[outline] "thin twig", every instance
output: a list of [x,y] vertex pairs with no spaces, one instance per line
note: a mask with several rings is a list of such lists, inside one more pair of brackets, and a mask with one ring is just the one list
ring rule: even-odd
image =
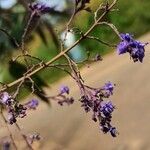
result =
[[[63,43],[65,42],[67,37],[67,33],[69,32],[69,26],[73,20],[77,12],[76,11],[76,6],[74,6],[73,14],[71,16],[66,26],[66,31],[64,36]],[[62,47],[63,49],[63,44],[61,44],[61,51],[63,50]]]
[[110,27],[116,34],[121,40],[121,37],[118,30],[115,26],[114,24],[106,22],[101,22],[97,24],[100,25],[106,25]]
[[30,26],[30,24],[35,14],[35,12],[34,12],[32,13],[31,13],[30,17],[25,28],[24,27],[24,31],[23,34],[21,38],[22,42],[21,40],[21,46],[23,54],[25,54],[25,49],[24,45],[26,36],[29,28]]
[[93,36],[87,36],[86,38],[90,39],[95,40],[107,46],[112,47],[116,47],[116,45],[115,44],[111,44],[101,40],[101,39],[98,38]]
[[23,134],[21,129],[19,125],[16,123],[15,124],[15,125],[18,130],[26,143],[26,144],[30,150],[33,150],[32,146],[30,144],[27,139],[26,135]]
[[[27,78],[30,77],[43,69],[47,66],[51,64],[63,56],[64,56],[64,54],[71,50],[73,48],[79,43],[87,37],[85,36],[88,36],[93,30],[97,25],[108,13],[111,9],[116,4],[117,0],[114,0],[110,6],[108,7],[107,11],[103,12],[103,13],[97,20],[84,35],[77,40],[73,45],[68,48],[67,48],[63,51],[61,52],[56,56],[46,63],[45,62],[46,66],[43,65],[38,67],[38,68],[34,70],[26,75]],[[23,77],[20,78],[8,84],[7,85],[8,88],[13,86],[17,84],[23,80],[25,78]],[[2,88],[0,91],[2,91],[6,90],[6,88]]]
[[40,62],[44,61],[39,58],[35,56],[33,56],[29,54],[27,54],[21,55],[23,54],[17,56],[12,60],[15,61],[21,57],[27,57],[32,58]]
[[16,150],[18,149],[16,143],[15,145],[15,141],[12,134],[10,129],[9,128],[8,123],[3,113],[2,109],[1,107],[0,113],[5,124],[8,132],[9,134],[9,136],[15,149]]
[[21,87],[25,81],[25,79],[21,81],[17,87],[16,91],[15,92],[12,97],[14,98],[12,99],[15,99],[19,93],[19,92],[21,88]]

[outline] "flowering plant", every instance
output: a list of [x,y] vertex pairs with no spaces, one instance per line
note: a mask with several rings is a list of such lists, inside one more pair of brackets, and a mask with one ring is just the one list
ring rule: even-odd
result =
[[[26,144],[29,149],[33,149],[32,144],[34,140],[39,140],[41,136],[36,134],[28,136],[24,134],[22,134],[21,129],[17,121],[19,118],[23,118],[27,115],[27,111],[31,110],[35,110],[39,104],[38,100],[34,99],[22,104],[18,100],[18,95],[20,92],[22,87],[25,86],[30,89],[32,94],[36,94],[40,98],[49,105],[51,100],[56,101],[59,105],[63,106],[65,104],[70,105],[74,103],[75,99],[72,97],[70,97],[70,91],[69,87],[65,85],[61,86],[59,93],[53,96],[48,96],[40,86],[49,86],[42,81],[37,74],[40,71],[50,68],[56,68],[62,70],[71,76],[79,88],[80,92],[79,101],[81,102],[81,106],[85,111],[87,113],[92,113],[92,120],[99,123],[100,129],[104,134],[109,133],[113,137],[117,136],[118,132],[115,126],[111,122],[112,118],[112,114],[115,109],[114,105],[110,98],[114,92],[115,84],[107,82],[102,86],[98,88],[91,87],[85,83],[80,73],[78,64],[88,62],[102,61],[101,55],[97,54],[94,58],[90,60],[89,57],[85,60],[78,62],[72,59],[68,53],[72,49],[80,43],[81,41],[89,39],[91,40],[95,40],[105,45],[116,48],[119,55],[122,54],[128,53],[134,62],[142,62],[145,55],[145,51],[144,47],[148,44],[133,39],[133,36],[128,33],[124,33],[120,34],[117,28],[111,23],[107,21],[104,21],[105,16],[115,10],[114,7],[118,0],[115,0],[111,3],[106,2],[106,3],[101,4],[98,8],[93,14],[94,21],[90,28],[85,32],[81,31],[76,28],[71,26],[71,24],[76,15],[83,10],[92,13],[91,9],[88,6],[91,0],[75,0],[74,7],[74,11],[70,19],[65,27],[65,33],[64,38],[59,41],[60,49],[59,47],[60,53],[46,62],[37,57],[31,55],[26,45],[27,39],[36,27],[37,23],[40,19],[43,14],[49,13],[55,8],[51,8],[45,4],[37,3],[32,3],[28,5],[28,9],[30,13],[30,16],[24,29],[21,38],[20,42],[16,41],[5,29],[0,28],[0,30],[8,36],[12,40],[15,45],[20,51],[18,56],[9,61],[10,69],[15,68],[19,73],[16,80],[7,84],[1,82],[2,86],[0,90],[0,98],[1,114],[3,119],[10,134],[10,138],[14,148],[17,149],[17,146],[10,129],[9,128],[8,124],[15,125],[21,134],[26,143]],[[96,28],[100,27],[103,25],[110,27],[120,40],[120,43],[113,45],[102,40],[97,37],[92,36],[92,31]],[[67,36],[69,33],[78,34],[79,38],[69,47],[65,49],[65,43],[67,39]],[[55,63],[59,58],[64,57],[67,63]],[[23,58],[25,65],[24,67],[17,61],[19,58]],[[38,63],[29,63],[30,59],[38,61]],[[8,90],[15,86],[15,91],[11,92]],[[7,113],[7,117],[3,114],[5,109]],[[5,142],[4,144],[8,146],[10,144]]]

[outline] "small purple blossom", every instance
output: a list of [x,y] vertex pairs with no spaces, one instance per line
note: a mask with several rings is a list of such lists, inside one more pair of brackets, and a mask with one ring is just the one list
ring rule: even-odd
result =
[[126,53],[128,49],[129,45],[129,43],[125,41],[123,41],[119,43],[117,47],[117,51],[119,55],[122,54]]
[[7,92],[2,92],[4,93],[0,93],[0,103],[4,104],[5,105],[12,105],[10,104],[14,102],[14,101],[11,97]]
[[24,105],[20,104],[16,104],[14,107],[14,113],[16,117],[23,118],[26,116],[26,111],[27,109]]
[[104,133],[108,133],[108,132],[114,137],[115,137],[117,133],[116,128],[111,125],[112,114],[115,108],[111,101],[107,101],[106,103],[105,99],[111,96],[113,92],[114,88],[114,86],[111,82],[107,82],[102,88],[98,88],[98,89],[87,86],[84,86],[84,92],[83,90],[84,95],[82,95],[80,100],[82,104],[81,103],[81,107],[83,107],[86,113],[90,112],[91,110],[92,114],[92,120],[95,122],[99,121],[99,125],[102,132]]
[[145,46],[149,43],[142,43],[139,41],[133,39],[133,36],[128,33],[124,34],[120,34],[121,39],[122,41],[118,44],[117,49],[118,54],[120,54],[118,55],[126,53],[128,52],[133,60],[135,62],[139,61],[142,62],[145,55]]
[[14,104],[16,105],[7,108],[8,110],[8,121],[11,125],[12,124],[16,122],[18,117],[20,118],[24,118],[26,116],[26,112],[27,108],[23,105],[19,104]]
[[115,107],[113,105],[111,101],[103,103],[101,103],[101,105],[100,110],[105,117],[110,116],[112,112],[113,112]]
[[113,137],[116,137],[118,133],[118,132],[115,127],[111,127],[110,132]]
[[29,109],[36,109],[39,104],[38,100],[34,99],[32,99],[32,100],[26,103],[25,106]]
[[108,91],[108,94],[112,95],[113,93],[114,87],[115,85],[109,81],[110,82],[105,83],[105,84],[102,89],[106,91],[107,93]]
[[52,100],[57,101],[57,103],[61,106],[63,106],[65,104],[70,105],[74,103],[74,98],[69,96],[70,90],[68,86],[62,85],[64,86],[61,86],[58,94],[54,96],[52,96],[48,97]]
[[[89,112],[91,109],[92,106],[93,108],[93,103],[92,102],[89,98],[88,96],[82,96],[80,102],[81,100],[82,105],[80,106],[84,108],[85,112]],[[94,121],[94,116],[93,119]]]
[[12,113],[8,113],[8,119],[7,117],[9,124],[13,125],[11,124],[16,123],[17,119],[16,121],[16,116]]
[[68,86],[63,86],[65,85],[61,86],[60,91],[61,94],[65,94],[63,93],[69,94],[69,90],[70,91]]
[[11,124],[16,123],[16,122],[18,118],[24,118],[27,114],[27,109],[36,109],[36,108],[38,105],[38,101],[34,99],[25,104],[19,104],[19,102],[17,100],[13,99],[11,95],[10,94],[6,92],[2,92],[1,94],[0,92],[0,103],[3,104],[7,111],[7,117],[8,115],[7,119],[9,124]]
[[130,33],[124,33],[126,34],[121,33],[120,35],[122,40],[128,42],[133,41],[133,35],[128,34]]

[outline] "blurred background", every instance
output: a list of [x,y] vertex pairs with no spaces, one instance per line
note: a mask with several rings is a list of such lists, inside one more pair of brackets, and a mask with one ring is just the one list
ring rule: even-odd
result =
[[[49,6],[54,9],[48,14],[42,15],[39,22],[37,22],[32,26],[36,26],[26,42],[29,50],[31,54],[37,56],[45,61],[49,60],[53,57],[59,53],[60,45],[60,40],[62,36],[65,28],[65,25],[71,15],[73,7],[73,0],[38,0],[35,2],[39,1]],[[106,16],[106,20],[110,21],[117,27],[120,32],[127,32],[132,34],[138,37],[145,33],[149,31],[150,14],[149,12],[150,0],[137,0],[129,1],[119,0],[117,6],[118,10]],[[10,35],[20,42],[24,27],[26,26],[30,13],[28,8],[28,4],[35,1],[29,0],[0,0],[0,28],[7,30]],[[0,81],[5,82],[9,82],[15,79],[9,74],[8,67],[8,61],[19,53],[15,47],[13,42],[2,32],[0,32],[0,73]],[[98,53],[102,55],[113,51],[114,50],[95,41],[89,42],[89,40],[85,40],[72,50],[71,49],[70,54],[76,61],[81,60],[85,58],[89,51],[91,57]],[[76,27],[84,32],[90,27],[93,22],[93,14],[86,11],[81,11],[75,18],[72,26]],[[103,26],[103,27],[95,29],[92,34],[110,43],[116,43],[118,39],[114,33],[112,33],[111,29],[107,27]],[[46,78],[49,83],[55,82],[57,80],[62,76],[66,75],[59,70],[59,75],[57,69],[50,69],[45,71],[40,72],[40,76],[45,79]],[[93,13],[100,3],[106,1],[95,0],[91,0],[90,6]],[[74,42],[78,37],[77,35],[69,34],[67,38],[68,38],[67,46]],[[64,60],[59,60],[60,63]],[[54,75],[57,74],[57,77]]]
[[[113,49],[96,42],[87,40],[82,42],[69,53],[72,58],[78,61],[86,58],[89,52],[92,58],[98,53],[104,56],[104,61],[95,63],[90,66],[90,68],[82,68],[81,72],[86,83],[92,86],[99,87],[108,81],[112,81],[117,85],[112,99],[116,107],[113,118],[113,122],[119,131],[119,135],[116,139],[112,139],[109,135],[103,135],[99,130],[98,125],[93,122],[90,115],[85,113],[80,106],[80,102],[76,101],[74,105],[67,107],[60,107],[54,102],[51,109],[44,104],[41,104],[37,110],[28,115],[27,119],[19,120],[19,124],[24,128],[24,132],[30,133],[34,131],[41,133],[43,137],[42,141],[34,144],[34,149],[45,150],[100,150],[150,150],[150,145],[149,141],[150,137],[150,115],[149,111],[150,105],[150,93],[149,95],[150,85],[149,81],[150,73],[149,67],[150,65],[150,46],[146,46],[146,55],[142,64],[134,63],[130,60],[128,55],[118,57]],[[27,46],[31,54],[47,61],[59,53],[59,40],[63,35],[66,23],[71,15],[73,6],[73,0],[41,0],[54,9],[48,14],[43,15],[32,33],[27,40]],[[117,4],[118,11],[113,12],[105,18],[116,26],[120,32],[133,34],[143,42],[150,42],[150,0],[119,0]],[[0,0],[0,28],[5,29],[19,42],[29,15],[28,4],[32,0]],[[16,79],[10,74],[8,61],[20,52],[15,48],[14,44],[4,33],[0,31],[0,81],[8,83]],[[71,90],[71,95],[78,99],[79,97],[79,91],[74,82],[69,77],[65,77],[65,73],[55,69],[50,69],[39,73],[42,80],[50,84],[55,82],[52,89],[46,89],[46,93],[54,95],[58,92],[58,86],[65,84],[69,86]],[[85,32],[93,22],[93,14],[82,10],[75,18],[72,24],[76,27]],[[118,42],[118,38],[107,26],[93,30],[92,34],[106,41],[114,44]],[[21,139],[15,128],[11,126],[12,129],[19,146],[22,150],[24,145]],[[102,1],[98,0],[91,0],[90,6],[93,13]],[[79,36],[75,35],[69,34],[67,38],[66,47],[76,40]],[[0,137],[7,134],[6,128],[1,128],[0,133]],[[62,59],[56,62],[61,63],[66,60]],[[28,94],[24,91],[22,97]],[[22,65],[23,61],[19,59]]]

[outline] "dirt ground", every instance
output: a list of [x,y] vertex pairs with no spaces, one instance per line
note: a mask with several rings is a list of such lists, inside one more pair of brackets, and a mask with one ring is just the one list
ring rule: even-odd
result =
[[[112,100],[116,106],[116,110],[113,114],[113,124],[118,128],[119,134],[117,138],[113,138],[109,135],[105,135],[99,131],[98,124],[92,121],[90,113],[86,114],[80,106],[80,102],[76,101],[73,106],[65,106],[61,107],[57,104],[53,102],[52,104],[52,108],[50,108],[43,103],[40,103],[40,105],[36,111],[30,113],[26,119],[19,120],[19,124],[23,130],[24,133],[29,133],[36,132],[40,133],[43,138],[39,143],[34,143],[32,147],[36,150],[105,150],[150,150],[150,44],[146,48],[146,55],[143,63],[134,63],[130,60],[129,55],[125,55],[119,56],[115,52],[104,57],[103,61],[92,64],[90,68],[84,67],[81,71],[86,83],[91,86],[99,87],[109,80],[116,84],[116,86]],[[64,84],[69,86],[71,90],[71,95],[79,99],[79,91],[74,82],[68,77],[66,77],[53,85],[52,89],[45,89],[49,95],[54,95],[57,91],[60,85]],[[26,150],[25,145],[21,137],[15,127],[11,127],[16,139],[19,150]],[[0,137],[6,136],[8,133],[0,119]],[[150,42],[150,33],[140,38],[141,41],[146,42]]]

